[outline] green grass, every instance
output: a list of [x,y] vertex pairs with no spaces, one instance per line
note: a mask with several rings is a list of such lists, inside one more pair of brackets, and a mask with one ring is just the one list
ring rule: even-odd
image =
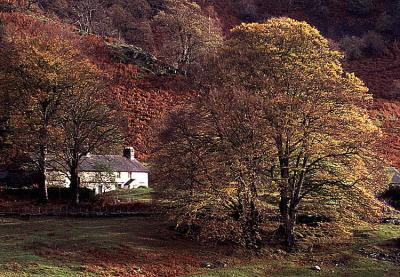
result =
[[114,191],[109,192],[103,195],[105,196],[109,196],[114,198],[121,199],[126,200],[124,199],[141,200],[151,200],[153,197],[154,191],[152,188],[140,187],[140,188],[125,190],[127,189],[121,189]]
[[[392,247],[390,243],[395,238],[400,237],[400,227],[388,224],[362,230],[363,236],[355,238],[355,243],[341,248],[330,247],[328,252],[301,253],[291,254],[278,253],[273,249],[267,249],[264,256],[256,258],[224,251],[222,246],[201,245],[178,236],[175,232],[168,229],[169,224],[156,218],[89,218],[85,219],[43,217],[24,220],[9,218],[0,218],[0,276],[134,276],[139,267],[143,275],[164,276],[188,276],[192,272],[197,272],[194,276],[273,276],[400,276],[400,265],[376,260],[356,252],[361,247]],[[228,268],[211,270],[201,268],[201,262],[222,260],[228,262]],[[323,271],[317,272],[311,268],[316,265],[320,265]],[[336,267],[332,260],[339,260],[344,263]]]
[[138,262],[143,263],[141,256],[162,251],[165,244],[162,239],[162,234],[168,230],[166,225],[161,222],[149,219],[135,218],[82,219],[50,218],[33,218],[29,220],[11,219],[0,219],[0,276],[96,276],[103,273],[121,275],[131,273],[132,269]]
[[35,221],[34,223],[15,220],[6,220],[2,219],[0,223],[0,276],[7,276],[83,276],[78,263],[72,262],[66,266],[65,264],[60,261],[45,258],[37,253],[40,248],[51,247],[57,244],[62,245],[66,245],[70,242],[62,239],[61,232],[57,234],[51,234],[51,239],[49,234],[55,232],[55,229],[61,227],[54,224],[49,224],[48,220]]
[[[319,276],[340,276],[363,277],[400,276],[400,264],[396,264],[388,261],[382,261],[371,258],[358,252],[359,248],[375,249],[382,245],[389,244],[396,238],[400,238],[400,226],[389,224],[375,226],[373,229],[365,229],[359,230],[365,235],[361,238],[356,239],[355,244],[344,247],[330,249],[328,253],[317,253],[309,254],[303,253],[290,255],[286,257],[276,257],[272,255],[271,258],[265,258],[259,259],[253,263],[224,269],[208,270],[204,270],[192,276],[201,277],[218,277],[222,276],[231,277],[264,276],[278,277],[289,276],[302,276],[306,277]],[[391,244],[391,250],[396,252],[400,250]],[[313,269],[317,265],[323,269],[319,272]],[[334,260],[339,260],[344,263],[336,266]]]
[[345,266],[337,267],[330,265],[321,265],[322,271],[317,271],[313,269],[314,264],[307,264],[283,261],[266,260],[264,263],[236,267],[218,270],[209,270],[190,276],[203,277],[240,277],[261,276],[292,277],[333,276],[371,277],[392,276],[400,276],[400,266],[389,262],[376,261],[372,259],[354,255],[350,261]]

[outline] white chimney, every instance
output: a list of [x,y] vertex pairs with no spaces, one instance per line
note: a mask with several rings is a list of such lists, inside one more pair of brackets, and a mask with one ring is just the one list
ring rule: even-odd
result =
[[125,147],[123,152],[123,156],[130,160],[134,160],[135,159],[134,152],[135,152],[133,147]]

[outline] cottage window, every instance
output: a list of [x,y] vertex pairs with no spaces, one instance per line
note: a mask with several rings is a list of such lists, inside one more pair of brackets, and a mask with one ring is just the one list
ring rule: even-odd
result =
[[134,177],[134,172],[131,172],[130,174],[130,178],[133,179]]
[[121,172],[117,172],[117,176],[115,177],[120,178],[121,178]]

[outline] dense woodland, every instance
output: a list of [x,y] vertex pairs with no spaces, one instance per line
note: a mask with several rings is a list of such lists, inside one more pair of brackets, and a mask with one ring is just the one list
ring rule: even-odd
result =
[[[88,152],[107,153],[126,145],[135,145],[140,155],[151,163],[154,174],[154,184],[170,204],[169,211],[177,226],[188,235],[203,239],[234,242],[258,252],[265,243],[266,230],[271,229],[291,251],[295,248],[297,223],[302,212],[318,214],[331,223],[322,227],[326,235],[335,235],[332,230],[344,234],[355,223],[376,220],[384,205],[374,198],[388,184],[385,167],[399,165],[400,70],[399,25],[400,1],[348,0],[344,1],[292,0],[273,1],[149,0],[14,0],[2,0],[0,4],[0,124],[0,143],[3,164],[9,168],[18,167],[27,156],[34,154],[42,203],[48,201],[44,179],[49,157],[62,163],[70,176],[73,202],[79,204],[78,164]],[[268,216],[275,213],[281,219],[278,225],[269,221]]]

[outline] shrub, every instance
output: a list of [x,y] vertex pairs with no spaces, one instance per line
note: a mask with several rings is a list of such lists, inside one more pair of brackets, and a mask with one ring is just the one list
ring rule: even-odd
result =
[[355,36],[345,36],[341,41],[341,47],[345,52],[347,60],[348,59],[353,60],[362,58],[364,56],[363,52],[365,47],[365,44],[363,39]]
[[346,58],[350,60],[354,60],[362,58],[366,56],[377,55],[377,56],[387,54],[388,52],[388,48],[386,43],[384,39],[381,35],[374,31],[368,31],[363,37],[351,36],[345,36],[341,41],[341,47],[345,52]]
[[[24,200],[33,200],[38,198],[39,193],[38,189],[6,189],[2,191],[2,197],[6,197],[7,199]],[[70,189],[61,187],[49,187],[48,190],[49,200],[70,200]],[[95,199],[95,194],[93,190],[86,188],[80,188],[80,196],[83,201],[91,201]]]
[[395,22],[395,19],[390,15],[385,12],[386,13],[382,13],[378,18],[375,24],[375,29],[380,32],[388,32],[393,31],[394,26]]
[[382,55],[387,53],[388,49],[385,41],[383,37],[379,34],[374,31],[369,31],[362,37],[363,43],[364,41],[365,50],[368,54],[373,55]]
[[374,1],[372,0],[348,0],[348,8],[349,12],[350,12],[357,15],[365,15],[370,13],[374,8]]

